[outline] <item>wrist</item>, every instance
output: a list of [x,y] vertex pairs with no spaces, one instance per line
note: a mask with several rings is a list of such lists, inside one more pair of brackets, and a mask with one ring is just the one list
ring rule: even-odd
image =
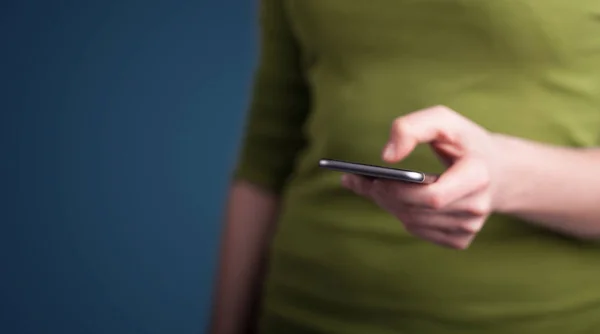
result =
[[[536,208],[549,205],[545,199],[551,197],[551,193],[559,190],[564,191],[566,186],[573,182],[585,184],[590,175],[594,173],[600,160],[600,151],[596,149],[581,149],[553,146],[499,134],[492,134],[497,149],[495,154],[499,157],[496,161],[498,179],[493,207],[494,212],[511,215],[517,215],[527,214]],[[572,180],[565,184],[566,179]],[[573,171],[578,171],[574,175]]]
[[530,192],[531,183],[535,182],[534,176],[529,175],[537,169],[533,165],[536,159],[536,151],[527,145],[527,142],[520,139],[500,134],[492,134],[496,147],[496,174],[497,179],[494,196],[493,205],[493,210],[497,213],[513,215],[519,212],[519,207],[523,205]]

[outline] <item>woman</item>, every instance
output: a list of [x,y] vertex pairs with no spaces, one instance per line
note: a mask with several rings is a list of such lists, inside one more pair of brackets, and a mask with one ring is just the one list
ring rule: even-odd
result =
[[[502,0],[496,1],[450,0],[415,1],[399,0],[263,0],[261,6],[262,37],[261,56],[246,135],[229,201],[213,330],[213,334],[246,333],[253,319],[259,319],[259,333],[412,333],[546,333],[600,333],[600,148],[600,103],[600,2],[593,0]],[[425,186],[368,180],[318,169],[319,158],[331,158],[441,173],[438,182]],[[263,279],[261,267],[264,262],[268,268]]]

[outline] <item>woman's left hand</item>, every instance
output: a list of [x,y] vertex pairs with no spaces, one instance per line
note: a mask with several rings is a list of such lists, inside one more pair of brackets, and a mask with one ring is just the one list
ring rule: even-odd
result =
[[480,126],[446,107],[438,106],[414,112],[394,120],[389,141],[384,149],[383,158],[387,163],[396,163],[408,156],[419,143],[428,143],[441,160],[449,167],[434,183],[426,185],[405,183],[385,180],[372,180],[354,175],[346,174],[343,178],[343,185],[356,193],[369,199],[399,219],[410,234],[436,244],[458,249],[467,249],[494,209],[494,205],[502,186],[501,162],[503,154],[501,147],[493,135]]

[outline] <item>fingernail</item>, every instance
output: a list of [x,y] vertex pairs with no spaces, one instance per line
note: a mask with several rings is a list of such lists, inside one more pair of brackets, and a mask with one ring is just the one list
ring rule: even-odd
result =
[[393,143],[389,143],[386,147],[384,151],[384,159],[389,160],[393,160],[395,157],[395,146]]

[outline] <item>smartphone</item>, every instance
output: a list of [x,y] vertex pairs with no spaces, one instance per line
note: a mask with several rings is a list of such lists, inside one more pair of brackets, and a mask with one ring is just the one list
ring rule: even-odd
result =
[[416,171],[392,168],[356,163],[342,161],[329,159],[322,159],[318,162],[320,167],[341,172],[356,174],[372,178],[378,178],[406,182],[424,184],[429,184],[435,182],[438,176],[433,174],[429,174]]

